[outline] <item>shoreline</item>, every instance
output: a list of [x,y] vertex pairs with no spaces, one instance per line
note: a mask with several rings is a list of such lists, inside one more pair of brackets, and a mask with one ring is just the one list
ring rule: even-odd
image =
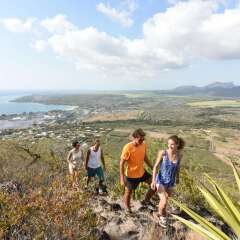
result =
[[[71,112],[76,112],[80,107],[76,106],[57,104],[49,104],[39,103],[27,102],[23,103],[21,102],[15,101],[19,96],[6,95],[1,97],[0,102],[0,132],[8,129],[27,128],[32,127],[34,123],[40,124],[44,122],[53,121],[57,120],[59,115],[63,118]],[[21,112],[19,112],[19,108],[23,108]],[[9,107],[12,108],[12,113],[9,109]],[[11,103],[16,104],[16,105],[11,106]],[[43,106],[47,106],[46,110]],[[18,107],[18,103],[19,105],[21,107]],[[34,105],[36,107],[34,110]],[[17,110],[14,112],[15,108]],[[56,109],[53,108],[56,106]],[[26,109],[25,107],[26,104]]]

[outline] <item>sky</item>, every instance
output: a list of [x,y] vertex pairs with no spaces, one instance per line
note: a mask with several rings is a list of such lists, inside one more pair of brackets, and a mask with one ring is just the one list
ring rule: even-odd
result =
[[233,82],[240,86],[240,0],[113,0],[93,0],[89,1],[81,0],[40,0],[0,0],[0,90],[10,89],[39,90],[146,90],[167,89],[185,85],[203,86],[217,81],[224,82]]

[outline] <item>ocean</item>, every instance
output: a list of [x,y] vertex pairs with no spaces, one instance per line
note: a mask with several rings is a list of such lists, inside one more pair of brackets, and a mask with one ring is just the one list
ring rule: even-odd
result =
[[53,110],[67,110],[72,107],[69,106],[61,105],[47,105],[36,103],[26,103],[10,102],[10,101],[22,96],[25,96],[23,95],[15,95],[4,93],[6,94],[1,93],[0,96],[0,115],[5,114],[17,114],[25,112],[27,113],[32,112],[47,112]]
[[[47,112],[53,110],[70,110],[74,108],[73,106],[59,105],[47,105],[35,103],[25,103],[11,102],[11,100],[13,100],[19,97],[25,96],[31,93],[13,92],[0,92],[0,115],[20,114],[26,112],[24,113],[37,112]],[[6,120],[0,120],[0,129],[14,128],[23,127],[27,127],[31,126],[34,121],[41,122],[41,117],[33,120],[16,120],[12,121]]]

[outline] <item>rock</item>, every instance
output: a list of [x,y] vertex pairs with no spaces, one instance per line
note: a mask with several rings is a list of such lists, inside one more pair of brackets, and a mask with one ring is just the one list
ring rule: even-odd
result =
[[94,236],[94,239],[99,240],[111,240],[110,236],[103,230],[100,230],[96,228],[92,229],[92,230],[90,234],[93,238]]
[[104,231],[103,231],[97,239],[100,240],[111,240],[110,236]]
[[110,204],[104,199],[102,199],[99,201],[101,206],[106,207]]
[[112,218],[112,222],[115,222],[117,226],[118,225],[123,223],[123,222],[122,218],[117,216],[116,216]]
[[110,210],[113,211],[119,211],[123,209],[121,207],[120,204],[116,203],[112,203],[110,206]]
[[26,193],[26,189],[23,186],[23,185],[15,181],[10,181],[8,182],[0,183],[0,190],[7,191],[5,192],[11,193],[15,192],[22,193],[20,194]]
[[[158,225],[158,219],[157,214],[150,212],[148,208],[143,208],[139,201],[131,201],[133,212],[132,214],[128,214],[123,210],[122,201],[121,199],[114,200],[109,197],[98,197],[98,204],[95,209],[97,213],[102,218],[101,231],[96,235],[100,237],[96,239],[126,240],[193,240],[204,240],[199,235],[188,228],[186,226],[169,215],[169,226],[165,229]],[[222,225],[213,217],[211,217],[212,222],[222,227]],[[229,229],[225,229],[225,232],[229,232]],[[178,212],[182,215],[185,214],[182,212]]]
[[[138,235],[139,230],[138,232],[139,227],[135,224],[134,220],[130,219],[123,220],[123,223],[117,225],[115,221],[111,221],[104,229],[109,235],[111,239],[122,240],[131,240],[136,239],[136,235]],[[132,234],[133,232],[134,234],[134,235]]]

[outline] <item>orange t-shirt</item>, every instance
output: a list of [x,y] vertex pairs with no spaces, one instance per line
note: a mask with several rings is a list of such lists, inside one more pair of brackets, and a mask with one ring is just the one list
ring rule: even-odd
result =
[[144,174],[144,162],[146,151],[146,145],[147,144],[143,143],[140,145],[136,146],[131,142],[124,146],[122,153],[121,158],[127,161],[127,163],[126,176],[130,178],[141,178]]

